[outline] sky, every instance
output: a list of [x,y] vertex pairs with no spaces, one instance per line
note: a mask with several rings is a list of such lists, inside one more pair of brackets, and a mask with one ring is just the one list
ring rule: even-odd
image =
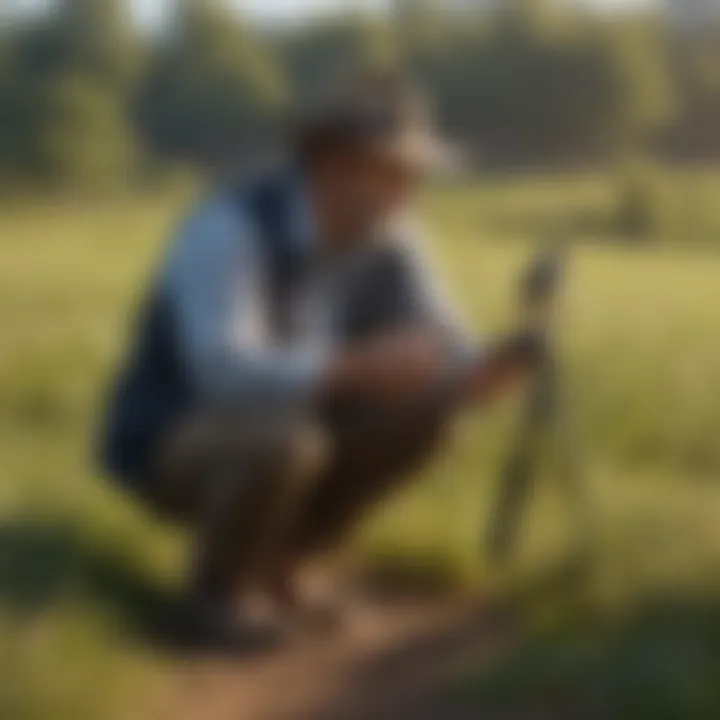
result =
[[[321,14],[344,8],[383,8],[389,4],[389,0],[232,0],[239,8],[255,19],[265,22],[293,21],[316,14]],[[145,25],[156,26],[162,22],[164,8],[169,4],[170,0],[131,0],[137,13]],[[3,11],[10,15],[16,12],[40,10],[52,2],[52,0],[0,0],[0,6],[4,6]],[[580,0],[588,4],[608,8],[624,8],[657,2],[657,0]]]
[[[381,8],[389,6],[389,0],[233,0],[238,7],[253,17],[263,21],[277,21],[301,19],[305,16],[336,10],[340,8]],[[140,15],[152,22],[162,15],[162,8],[168,0],[134,0],[135,4]],[[655,0],[583,0],[591,4],[608,7],[625,7],[653,2]]]

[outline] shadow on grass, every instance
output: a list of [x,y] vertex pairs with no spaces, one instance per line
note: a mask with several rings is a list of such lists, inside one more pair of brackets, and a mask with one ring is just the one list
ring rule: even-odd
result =
[[27,618],[65,602],[77,599],[88,599],[115,618],[122,627],[149,640],[171,642],[182,610],[178,594],[137,565],[119,546],[107,539],[91,537],[71,521],[50,521],[33,518],[21,518],[0,525],[0,605],[19,618]]
[[616,719],[645,718],[675,720],[720,718],[720,602],[659,593],[614,617],[568,617],[561,627],[549,632],[534,634],[520,642],[503,657],[469,679],[460,695],[478,712],[501,718],[525,717],[542,709],[543,717]]

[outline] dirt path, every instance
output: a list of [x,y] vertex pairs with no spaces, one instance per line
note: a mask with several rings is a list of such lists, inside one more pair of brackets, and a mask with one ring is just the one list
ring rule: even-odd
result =
[[507,641],[506,634],[490,623],[484,614],[471,604],[444,601],[378,603],[363,611],[363,615],[340,637],[310,640],[276,655],[239,661],[209,659],[185,661],[173,682],[173,719],[184,720],[462,720],[475,715],[456,707],[443,695],[448,685],[465,669],[496,653]]

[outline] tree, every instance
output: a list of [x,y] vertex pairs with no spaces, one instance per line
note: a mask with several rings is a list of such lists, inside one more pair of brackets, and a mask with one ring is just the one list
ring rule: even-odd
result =
[[126,110],[119,95],[78,73],[55,78],[53,82],[44,87],[35,100],[38,117],[33,140],[34,167],[45,182],[74,188],[93,189],[104,186],[113,186],[127,179],[132,170],[135,159],[135,145],[131,128],[126,119]]
[[10,160],[16,174],[47,184],[96,187],[116,183],[127,176],[135,151],[132,128],[127,112],[127,101],[131,88],[131,67],[137,58],[134,41],[124,0],[60,0],[52,12],[43,22],[25,27],[15,32],[12,56],[13,67],[9,103],[8,135],[12,149]]
[[161,156],[223,166],[256,147],[280,112],[285,102],[286,88],[280,68],[268,50],[223,2],[186,0],[178,12],[175,35],[158,49],[139,104],[139,118],[147,141]]
[[139,73],[142,61],[142,54],[139,41],[129,12],[127,0],[59,0],[55,14],[55,35],[58,48],[58,60],[65,71],[77,72],[120,91],[128,91]]
[[519,165],[558,162],[584,163],[622,153],[644,141],[672,120],[673,98],[665,62],[667,51],[653,23],[622,21],[608,25],[592,17],[589,23],[572,14],[562,15],[559,5],[545,1],[521,0],[496,12],[490,23],[479,22],[476,27],[446,25],[447,36],[436,51],[423,53],[421,66],[441,100],[449,126],[472,148],[476,148],[487,163]]
[[646,145],[672,124],[677,116],[677,89],[672,80],[671,56],[667,30],[650,18],[631,19],[626,22],[611,26],[604,36],[604,51],[607,57],[612,94],[615,99],[615,125],[618,144],[623,145],[622,149],[633,151]]
[[[4,33],[0,33],[0,157],[8,159],[12,150],[12,115],[13,111],[12,104],[11,81],[12,74],[10,42]],[[6,179],[5,176],[11,174],[6,162],[4,167],[0,166],[0,182]]]
[[329,23],[324,23],[294,32],[279,39],[278,52],[282,58],[293,93],[293,99],[296,105],[312,102],[319,91],[323,91],[334,77],[361,67],[396,62],[397,39],[391,26],[376,18],[354,15]]
[[672,56],[672,71],[680,97],[679,108],[679,120],[668,134],[668,148],[673,156],[688,157],[706,162],[720,158],[720,138],[717,129],[720,124],[720,24],[709,25],[704,28],[702,33],[688,32],[684,28],[673,33]]

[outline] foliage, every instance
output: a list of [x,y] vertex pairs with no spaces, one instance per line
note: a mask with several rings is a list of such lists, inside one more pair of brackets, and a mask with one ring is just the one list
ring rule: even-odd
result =
[[665,229],[663,221],[667,215],[666,197],[662,191],[662,177],[660,171],[640,162],[629,162],[623,169],[617,184],[618,199],[616,213],[613,225],[619,235],[634,240],[647,240],[655,237]]
[[293,93],[293,103],[300,107],[315,100],[318,89],[335,79],[343,73],[362,66],[391,63],[397,59],[397,40],[393,28],[386,24],[367,17],[351,16],[336,22],[320,24],[285,33],[277,39],[276,47],[285,67]]
[[117,183],[126,177],[133,160],[134,142],[127,106],[130,96],[137,49],[133,41],[123,1],[95,2],[88,0],[63,0],[52,14],[41,23],[20,30],[11,39],[11,70],[6,95],[8,101],[7,118],[2,139],[10,149],[10,165],[19,176],[30,177],[45,184],[88,188]]
[[717,149],[716,120],[720,113],[718,30],[709,28],[700,40],[648,11],[622,15],[581,13],[553,0],[517,0],[503,4],[470,3],[456,10],[432,0],[396,3],[392,16],[352,14],[275,31],[253,27],[225,0],[185,0],[174,5],[174,14],[165,32],[145,38],[132,23],[127,0],[60,0],[55,9],[34,23],[12,24],[0,38],[0,148],[8,159],[4,173],[52,184],[102,184],[123,179],[143,160],[143,168],[167,162],[191,163],[203,168],[222,168],[250,160],[273,140],[290,107],[300,107],[343,70],[367,63],[400,63],[417,72],[437,98],[443,123],[485,168],[598,165],[641,152],[657,152],[671,158],[704,157]]
[[175,36],[157,49],[140,101],[139,116],[148,141],[163,156],[199,162],[228,162],[255,147],[273,119],[277,119],[285,98],[284,81],[277,65],[254,35],[236,21],[230,10],[218,2],[184,2],[178,18]]

